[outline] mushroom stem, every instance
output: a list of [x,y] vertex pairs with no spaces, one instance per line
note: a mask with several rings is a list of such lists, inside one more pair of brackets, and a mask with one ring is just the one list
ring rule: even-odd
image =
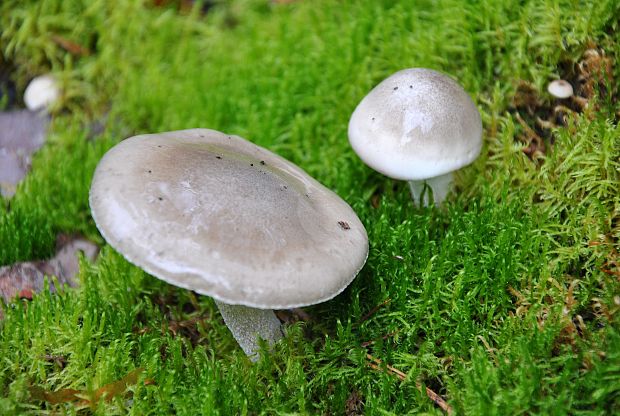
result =
[[219,309],[227,326],[243,350],[250,359],[255,362],[259,357],[258,353],[260,349],[259,344],[260,337],[265,340],[269,346],[275,345],[273,344],[283,337],[283,334],[280,322],[271,309],[261,309],[253,308],[241,305],[230,305],[216,300],[215,302]]
[[413,180],[408,182],[413,200],[415,205],[426,206],[430,205],[431,197],[434,202],[437,205],[441,204],[446,197],[451,187],[453,179],[452,171],[446,174],[423,180]]

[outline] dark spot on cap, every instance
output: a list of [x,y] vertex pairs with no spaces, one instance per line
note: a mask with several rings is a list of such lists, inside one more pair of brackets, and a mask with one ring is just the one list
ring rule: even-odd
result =
[[222,157],[220,156],[216,156],[216,159],[222,159]]
[[398,87],[394,87],[393,90],[398,90]]
[[411,85],[409,85],[409,88],[413,88],[413,86]]
[[375,117],[371,117],[373,118],[370,120],[374,121],[375,119]]
[[260,163],[261,165],[265,165],[265,161],[261,160]]
[[151,172],[152,174],[152,170],[148,170],[149,175]]
[[252,163],[250,163],[250,166],[254,166],[254,164]]
[[163,199],[164,198],[160,196],[159,198],[158,196],[158,200],[162,201]]
[[347,222],[343,221],[338,221],[338,225],[344,230],[349,230],[350,228],[349,224]]

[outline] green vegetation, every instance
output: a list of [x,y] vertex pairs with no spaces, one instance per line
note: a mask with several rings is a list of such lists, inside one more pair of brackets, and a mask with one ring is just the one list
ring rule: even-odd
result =
[[[197,127],[211,128],[243,136],[295,162],[350,203],[367,228],[371,246],[368,262],[351,287],[333,300],[306,310],[314,320],[290,323],[286,339],[254,365],[242,354],[210,300],[170,286],[140,271],[107,246],[93,265],[83,260],[79,288],[3,305],[5,317],[0,323],[0,414],[37,413],[83,413],[75,403],[53,404],[31,396],[32,385],[52,392],[68,388],[93,391],[144,367],[131,392],[98,402],[85,411],[97,414],[239,414],[274,413],[343,414],[356,407],[369,414],[442,413],[418,386],[427,386],[445,398],[457,414],[620,414],[620,140],[619,113],[620,1],[462,1],[318,0],[278,4],[266,0],[221,2],[204,15],[197,6],[183,14],[174,6],[154,7],[154,2],[62,0],[8,1],[0,4],[0,65],[12,66],[19,89],[33,76],[51,69],[62,81],[66,94],[56,113],[47,145],[35,155],[32,171],[11,201],[0,201],[0,265],[50,256],[57,233],[79,232],[104,245],[89,215],[87,193],[94,168],[105,151],[121,139],[134,134]],[[348,146],[346,131],[349,116],[361,98],[380,80],[404,67],[430,67],[453,75],[473,97],[483,116],[485,147],[478,161],[458,174],[459,190],[443,208],[415,209],[406,187],[365,167]],[[567,122],[546,130],[535,126],[536,118],[551,119],[556,103],[545,92],[547,81],[560,77],[575,80],[580,76],[594,88],[583,111],[563,111]],[[541,141],[531,158],[525,153],[536,134]],[[92,133],[100,119],[106,123],[103,133]],[[382,361],[373,369],[367,353]],[[406,373],[402,381],[386,365]]]

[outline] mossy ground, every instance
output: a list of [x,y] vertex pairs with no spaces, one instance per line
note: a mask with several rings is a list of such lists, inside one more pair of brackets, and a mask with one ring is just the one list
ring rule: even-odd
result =
[[[256,364],[251,364],[235,343],[210,299],[167,285],[137,269],[106,245],[95,263],[82,262],[79,288],[5,305],[0,330],[0,413],[197,414],[315,413],[341,414],[358,409],[370,414],[441,413],[418,387],[424,384],[443,396],[458,414],[609,414],[620,413],[620,138],[618,98],[619,64],[598,78],[585,111],[566,114],[566,123],[544,131],[545,151],[526,156],[528,130],[514,102],[524,81],[538,94],[531,114],[522,113],[528,124],[539,110],[557,104],[544,92],[548,80],[573,74],[589,48],[618,62],[620,1],[603,1],[377,1],[221,2],[206,14],[132,1],[4,1],[0,7],[0,49],[3,65],[12,67],[20,89],[28,78],[50,69],[61,79],[66,92],[62,107],[57,109],[48,143],[35,157],[32,170],[11,201],[0,201],[0,264],[50,256],[57,233],[81,233],[103,245],[90,216],[87,195],[94,167],[106,150],[123,138],[140,133],[204,127],[241,135],[292,160],[351,204],[368,230],[371,249],[366,266],[348,290],[331,301],[306,309],[313,319],[289,324],[286,339]],[[473,97],[483,115],[485,145],[480,160],[457,175],[458,192],[441,208],[415,209],[406,187],[365,167],[348,146],[346,131],[349,116],[361,98],[380,80],[404,67],[430,67],[453,75]],[[52,391],[68,388],[90,391],[120,379],[136,368],[145,368],[138,382],[128,387],[131,392],[80,411],[73,403],[53,404],[31,397],[29,385]],[[389,372],[387,364],[407,374],[404,382]],[[382,361],[376,370],[369,365],[368,353]],[[59,38],[79,44],[84,50],[68,47]],[[102,133],[92,126],[105,121]]]

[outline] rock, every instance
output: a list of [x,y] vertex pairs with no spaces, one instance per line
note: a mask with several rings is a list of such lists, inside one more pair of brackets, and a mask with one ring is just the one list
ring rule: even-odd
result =
[[0,195],[10,198],[14,193],[17,185],[30,169],[32,154],[44,144],[49,120],[47,116],[26,110],[14,110],[0,113]]
[[[0,297],[7,303],[17,296],[31,298],[33,293],[40,292],[44,287],[44,276],[55,276],[59,285],[76,286],[76,277],[79,271],[79,252],[83,253],[86,258],[92,261],[97,256],[99,249],[95,244],[83,238],[63,238],[66,240],[61,243],[55,256],[45,261],[33,261],[16,263],[8,266],[0,267]],[[50,278],[50,291],[55,292],[57,288]]]

